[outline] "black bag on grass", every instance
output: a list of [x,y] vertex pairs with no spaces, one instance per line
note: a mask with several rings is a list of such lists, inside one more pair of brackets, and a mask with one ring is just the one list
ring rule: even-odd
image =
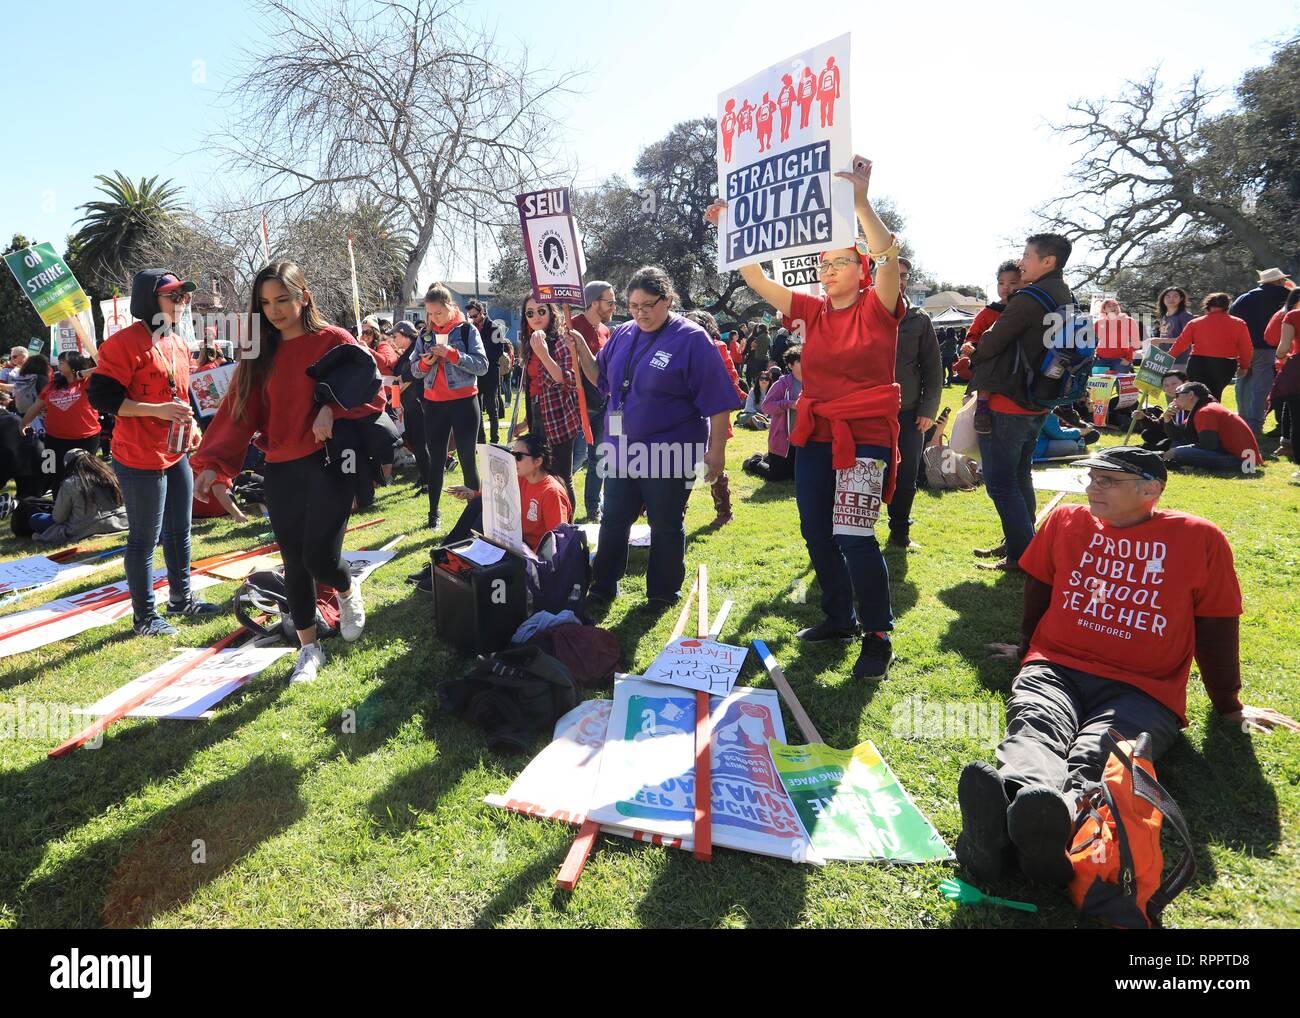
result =
[[[241,625],[257,638],[279,636],[292,646],[298,646],[297,631],[290,613],[283,572],[280,568],[252,572],[236,591],[234,602],[236,616]],[[317,592],[315,625],[319,639],[335,636],[338,630],[339,612],[337,593],[331,589],[324,593],[319,587]],[[270,615],[269,621],[263,625],[253,617],[258,614]]]

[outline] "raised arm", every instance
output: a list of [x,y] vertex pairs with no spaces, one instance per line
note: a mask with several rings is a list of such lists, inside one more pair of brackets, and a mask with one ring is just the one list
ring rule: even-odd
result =
[[855,212],[867,242],[870,255],[889,255],[882,261],[878,261],[874,283],[877,296],[883,306],[892,313],[897,304],[900,293],[899,267],[897,260],[896,239],[870,205],[868,194],[873,162],[861,156],[854,156],[852,172],[837,172],[835,177],[853,182],[854,191]]
[[[758,262],[740,267],[739,272],[748,287],[781,314],[788,316],[791,310],[793,292],[767,276]],[[705,213],[705,220],[717,228],[728,204],[720,199],[714,201]]]

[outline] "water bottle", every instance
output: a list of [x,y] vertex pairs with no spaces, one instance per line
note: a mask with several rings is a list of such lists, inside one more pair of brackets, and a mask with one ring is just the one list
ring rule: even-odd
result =
[[[167,451],[174,454],[185,454],[190,446],[192,421],[189,417],[179,421],[174,420],[170,422],[166,443]],[[183,406],[188,406],[178,398],[176,398],[171,402]]]
[[1064,375],[1066,366],[1064,359],[1055,350],[1048,350],[1045,356],[1042,369],[1040,373],[1044,377],[1052,379],[1059,379]]

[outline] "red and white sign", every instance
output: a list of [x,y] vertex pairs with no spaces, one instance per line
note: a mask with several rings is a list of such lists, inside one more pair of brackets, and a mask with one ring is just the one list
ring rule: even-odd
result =
[[886,463],[879,459],[859,457],[853,467],[837,471],[833,511],[833,534],[872,537],[881,512]]

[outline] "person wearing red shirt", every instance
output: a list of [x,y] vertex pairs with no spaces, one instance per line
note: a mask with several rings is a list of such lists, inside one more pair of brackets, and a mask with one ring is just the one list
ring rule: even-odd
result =
[[[517,464],[523,541],[535,552],[544,537],[562,523],[572,522],[573,513],[565,485],[560,478],[550,472],[550,447],[540,435],[525,434],[510,446]],[[442,543],[449,545],[470,537],[473,531],[482,529],[482,493],[465,486],[454,486],[448,489],[450,494],[469,503],[456,524]]]
[[44,415],[44,446],[55,453],[54,491],[58,491],[65,475],[65,458],[70,448],[82,448],[94,456],[100,448],[101,427],[98,413],[87,396],[88,379],[94,370],[94,362],[80,353],[67,351],[58,356],[58,371],[50,383],[44,388],[22,420],[22,428],[27,429],[35,419]]
[[[598,389],[583,376],[579,381],[583,386],[592,441],[587,443],[581,431],[574,439],[574,473],[583,461],[586,466],[583,501],[587,519],[592,522],[600,522],[602,514],[601,503],[603,480],[598,465],[600,445],[604,438],[604,419],[607,402]],[[587,307],[579,314],[570,316],[571,328],[582,336],[592,357],[596,357],[610,337],[609,325],[616,309],[616,299],[613,285],[603,279],[586,283],[584,290]]]
[[362,322],[361,337],[362,344],[370,350],[382,376],[393,376],[395,367],[399,354],[390,341],[383,335],[381,325],[377,316],[369,316]]
[[200,432],[193,425],[189,395],[190,349],[173,330],[196,286],[166,269],[144,269],[133,277],[130,310],[136,322],[108,338],[98,349],[98,364],[86,392],[93,408],[116,418],[111,446],[114,469],[118,477],[129,523],[124,566],[132,603],[136,635],[176,635],[177,630],[157,614],[154,595],[153,554],[161,538],[167,570],[168,615],[201,616],[217,613],[218,606],[194,599],[190,586],[190,540],[193,476],[187,454],[199,442]]
[[[729,377],[738,399],[745,400],[745,394],[740,390],[739,376],[726,344],[722,340],[716,320],[712,314],[702,310],[688,312],[683,316],[704,328],[717,350]],[[730,522],[733,518],[731,497],[729,487],[729,477],[725,471],[720,473],[711,486],[711,492],[715,508],[715,518],[710,526],[720,527]],[[734,430],[729,420],[727,427],[728,440],[734,437]]]
[[300,266],[284,260],[263,267],[253,282],[249,330],[258,339],[251,356],[241,357],[229,389],[196,454],[195,496],[208,501],[213,485],[240,472],[252,437],[267,456],[264,468],[265,502],[283,563],[286,593],[301,649],[290,682],[312,682],[325,659],[315,626],[317,583],[336,590],[340,608],[339,634],[350,643],[360,637],[366,620],[362,594],[341,554],[354,494],[345,456],[329,452],[337,420],[360,420],[382,411],[385,404],[374,356],[347,331],[324,323]]
[[[889,632],[893,627],[887,566],[873,530],[883,505],[891,500],[898,463],[898,434],[901,391],[895,379],[898,324],[906,310],[900,294],[897,241],[872,208],[868,198],[872,163],[855,155],[852,172],[836,175],[853,183],[856,215],[877,268],[873,287],[864,256],[856,247],[823,252],[819,269],[826,296],[820,298],[794,292],[767,277],[757,262],[739,269],[746,284],[803,332],[802,358],[803,385],[790,442],[800,449],[795,461],[795,486],[802,533],[821,588],[824,621],[797,634],[806,641],[850,640],[863,633],[861,651],[852,673],[855,678],[883,678],[893,658]],[[719,200],[706,213],[716,226],[727,205]]]
[[575,440],[582,432],[582,420],[578,397],[577,361],[568,340],[567,307],[562,317],[557,306],[540,303],[530,296],[524,302],[521,318],[530,337],[523,348],[528,383],[527,422],[529,432],[543,435],[551,452],[551,469],[564,483],[572,504],[576,503],[572,482]]
[[1090,469],[1086,506],[1064,505],[1050,515],[1019,561],[1026,574],[1021,644],[991,644],[995,657],[1022,662],[1007,707],[1006,733],[997,750],[998,767],[975,761],[964,766],[957,787],[963,827],[955,847],[958,860],[980,881],[1000,880],[1013,858],[1029,879],[1058,886],[1068,883],[1074,872],[1066,851],[1072,835],[1078,793],[1101,776],[1108,750],[1104,737],[1112,727],[1129,742],[1148,734],[1152,760],[1169,750],[1186,724],[1187,683],[1193,658],[1214,708],[1224,720],[1245,730],[1300,729],[1294,720],[1272,709],[1242,705],[1238,623],[1243,604],[1228,539],[1211,521],[1156,508],[1168,481],[1164,462],[1155,451],[1117,446],[1075,464]]
[[[1300,288],[1295,288],[1290,294],[1281,315],[1278,332],[1279,336],[1276,353],[1275,378],[1269,396],[1269,402],[1279,421],[1280,443],[1275,453],[1280,457],[1288,454],[1293,462],[1300,463],[1300,361],[1295,360],[1300,336]],[[1300,472],[1292,476],[1292,481],[1300,481]]]
[[[971,356],[975,351],[981,335],[995,323],[1005,309],[1007,300],[1021,284],[1021,272],[1019,264],[1013,260],[1006,260],[998,268],[996,276],[997,301],[991,302],[978,313],[968,329],[966,340],[960,351],[962,356],[954,366],[954,372],[960,380],[969,382],[971,378]],[[988,392],[977,393],[977,413],[987,414]]]
[[1095,348],[1095,363],[1113,372],[1130,372],[1134,355],[1141,345],[1138,323],[1132,317],[1122,313],[1119,302],[1113,299],[1103,300],[1100,310],[1101,314],[1094,322]]
[[1252,475],[1260,469],[1262,457],[1255,435],[1245,420],[1213,399],[1208,387],[1202,383],[1189,381],[1176,388],[1174,400],[1178,408],[1188,415],[1186,426],[1194,432],[1197,444],[1175,445],[1163,454],[1166,461],[1175,466],[1192,466],[1240,475]]
[[1215,401],[1221,400],[1223,390],[1238,372],[1244,373],[1250,370],[1253,354],[1253,347],[1247,323],[1229,314],[1230,295],[1221,292],[1209,294],[1202,302],[1203,315],[1188,322],[1169,353],[1176,358],[1187,349],[1191,351],[1187,369],[1190,380],[1203,383],[1208,387]]

